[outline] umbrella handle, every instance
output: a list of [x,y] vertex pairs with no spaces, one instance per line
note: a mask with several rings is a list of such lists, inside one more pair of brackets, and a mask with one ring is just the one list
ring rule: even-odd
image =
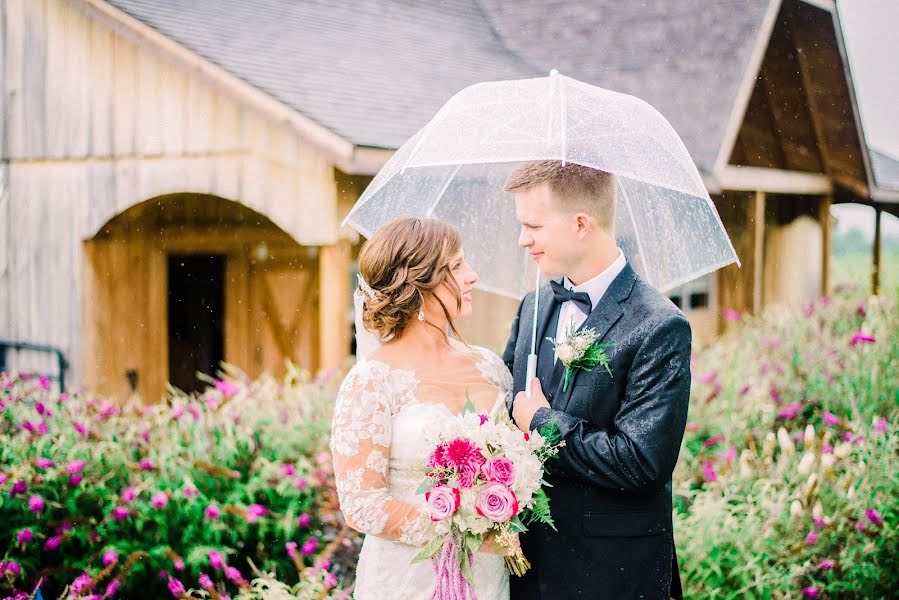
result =
[[526,386],[525,390],[529,397],[531,389],[531,384],[532,380],[536,377],[537,365],[537,355],[533,353],[528,355],[527,370]]

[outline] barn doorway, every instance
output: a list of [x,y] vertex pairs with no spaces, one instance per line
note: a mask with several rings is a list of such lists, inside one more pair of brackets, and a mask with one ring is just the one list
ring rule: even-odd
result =
[[197,378],[197,373],[213,375],[224,359],[225,254],[210,255],[170,255],[168,259],[167,296],[169,377],[172,385],[186,392],[199,391],[206,385]]

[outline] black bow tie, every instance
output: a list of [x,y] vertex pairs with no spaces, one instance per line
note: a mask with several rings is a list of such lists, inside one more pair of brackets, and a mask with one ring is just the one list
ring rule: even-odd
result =
[[585,315],[589,315],[592,310],[592,303],[589,295],[585,292],[576,292],[567,289],[556,281],[550,280],[550,285],[556,300],[561,303],[569,301],[573,302]]

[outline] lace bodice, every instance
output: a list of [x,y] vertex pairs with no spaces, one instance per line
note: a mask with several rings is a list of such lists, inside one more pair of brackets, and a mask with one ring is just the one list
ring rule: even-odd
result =
[[[331,442],[338,496],[345,519],[351,527],[368,534],[357,571],[356,598],[365,597],[365,589],[375,591],[388,583],[374,583],[392,573],[410,577],[411,558],[433,534],[432,523],[428,517],[423,496],[414,494],[421,476],[416,467],[425,462],[431,449],[425,440],[439,429],[443,421],[462,411],[467,398],[481,411],[497,414],[505,410],[511,400],[512,378],[500,357],[485,349],[473,348],[467,364],[453,368],[437,365],[427,373],[393,367],[379,360],[369,359],[356,364],[342,383],[335,405]],[[500,590],[505,577],[500,557],[479,554],[476,558],[475,572],[487,565],[499,568],[489,576],[493,586]],[[424,587],[428,598],[433,582],[431,566],[419,564],[424,569],[407,585]],[[415,588],[392,597],[417,598],[419,589]],[[382,544],[376,553],[372,551],[371,543]],[[488,592],[483,598],[505,598]]]

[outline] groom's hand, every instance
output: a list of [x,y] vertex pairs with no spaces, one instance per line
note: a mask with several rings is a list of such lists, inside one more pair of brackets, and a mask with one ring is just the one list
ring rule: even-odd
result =
[[521,431],[528,433],[530,424],[537,410],[544,407],[551,408],[543,393],[539,378],[534,378],[531,382],[530,394],[523,391],[518,393],[515,398],[513,406],[513,419]]

